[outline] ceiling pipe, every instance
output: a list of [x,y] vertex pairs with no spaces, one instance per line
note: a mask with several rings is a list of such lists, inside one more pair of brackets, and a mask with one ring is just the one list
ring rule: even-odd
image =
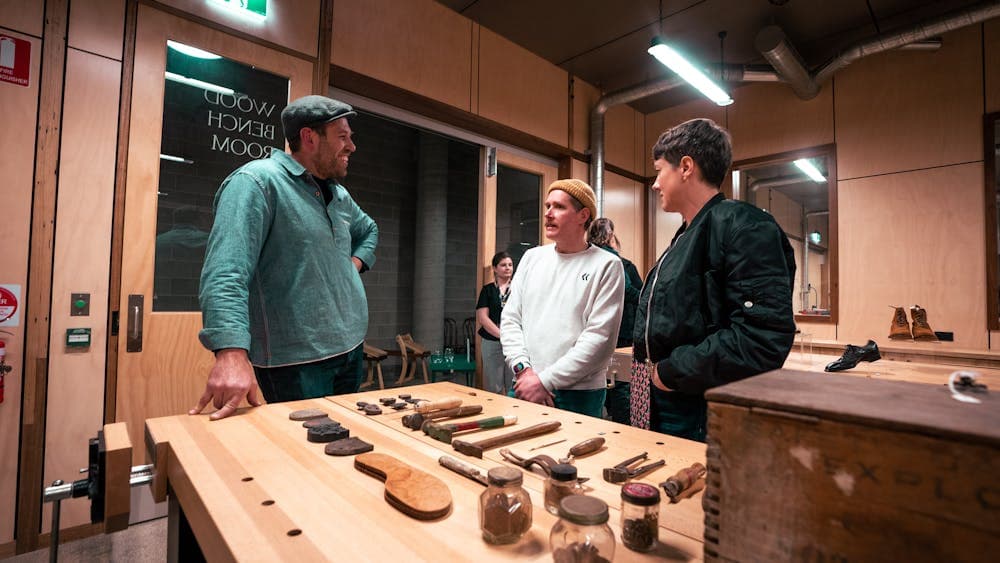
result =
[[[603,216],[604,208],[605,129],[605,114],[612,107],[671,90],[687,82],[675,75],[669,77],[612,92],[601,97],[590,113],[590,180],[596,196],[598,217]],[[774,71],[745,67],[741,65],[725,65],[721,67],[717,66],[709,73],[715,78],[727,82],[779,82],[780,78]]]
[[[929,20],[889,34],[860,42],[846,49],[814,72],[810,73],[784,33],[778,26],[768,26],[760,31],[755,40],[755,46],[800,98],[806,100],[813,98],[819,93],[821,86],[837,72],[855,61],[867,56],[917,43],[955,30],[1000,16],[1000,1],[991,0]],[[934,49],[933,43],[910,48]]]

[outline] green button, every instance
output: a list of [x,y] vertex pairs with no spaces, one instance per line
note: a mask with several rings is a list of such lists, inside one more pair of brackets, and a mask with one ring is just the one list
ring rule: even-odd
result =
[[77,308],[84,308],[86,305],[86,301],[82,299],[79,299],[74,302],[74,306]]

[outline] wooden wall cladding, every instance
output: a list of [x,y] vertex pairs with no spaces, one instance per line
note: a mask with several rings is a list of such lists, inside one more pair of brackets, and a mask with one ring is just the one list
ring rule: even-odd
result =
[[763,83],[744,86],[733,91],[734,104],[728,107],[728,127],[733,139],[733,159],[738,160],[769,155],[802,148],[832,143],[834,139],[833,116],[833,88],[831,84],[824,85],[819,95],[811,100],[803,101],[786,84]]
[[611,107],[605,115],[605,154],[606,162],[638,174],[642,173],[643,167],[639,162],[639,155],[646,152],[642,146],[642,115],[627,104]]
[[644,209],[642,204],[643,192],[643,185],[636,181],[611,173],[606,173],[604,191],[604,216],[611,219],[615,225],[615,232],[621,244],[621,255],[629,259],[635,264],[641,275],[645,274],[645,259],[643,249]]
[[479,115],[563,146],[569,144],[568,133],[569,122],[568,101],[569,78],[567,73],[545,60],[485,28],[480,28]]
[[836,122],[839,178],[852,178],[982,160],[983,64],[980,26],[972,26],[943,35],[943,47],[937,52],[893,51],[867,57],[844,69],[834,77],[836,93]]
[[994,19],[984,23],[984,52],[985,56],[984,65],[985,71],[986,113],[1000,111],[1000,19]]
[[283,46],[311,57],[316,57],[317,51],[320,10],[320,0],[267,0],[267,20],[252,19],[235,13],[217,3],[200,0],[158,0],[163,4],[193,15],[198,16],[238,31],[275,44]]
[[[725,109],[716,105],[710,101],[698,99],[653,113],[645,115],[644,132],[645,140],[642,150],[642,157],[644,164],[644,176],[655,176],[655,171],[652,164],[651,149],[661,134],[671,127],[690,119],[699,118],[709,118],[721,125],[726,125],[726,116]],[[655,240],[660,241],[659,233]]]
[[467,111],[472,111],[473,22],[441,4],[430,0],[403,2],[395,0],[337,0],[334,5],[333,36],[331,58],[332,63]]
[[954,331],[955,341],[939,345],[964,349],[983,349],[987,347],[986,309],[981,291],[986,280],[983,205],[983,164],[976,162],[933,169],[839,181],[840,292],[839,339],[845,342],[863,343],[869,338],[886,338],[892,316],[891,305],[908,307],[916,303],[928,310],[928,322],[935,331]]
[[10,0],[0,0],[0,27],[37,37],[42,36],[43,24],[44,2],[40,1]]
[[[0,223],[0,254],[3,258],[3,265],[0,269],[0,284],[19,284],[22,288],[20,298],[23,304],[26,300],[26,287],[35,151],[41,41],[20,33],[4,32],[10,35],[30,42],[32,51],[29,85],[25,87],[6,83],[0,84],[0,107],[4,108],[5,120],[0,132],[0,152],[3,156],[3,180],[0,184],[0,198],[3,202],[3,219]],[[0,545],[12,542],[14,535],[14,521],[16,513],[20,415],[23,374],[23,333],[26,321],[22,310],[20,327],[0,327],[0,330],[13,334],[0,333],[6,344],[6,362],[14,368],[5,378],[5,400],[0,409],[0,489]],[[13,11],[11,3],[0,3],[0,16],[6,20],[7,14]],[[38,22],[40,34],[41,16],[39,11]]]
[[[66,84],[60,157],[60,171],[54,255],[47,414],[47,428],[60,430],[46,433],[44,483],[76,475],[79,468],[88,465],[87,442],[102,427],[104,410],[104,380],[111,225],[113,202],[121,64],[115,60],[69,48],[67,55]],[[73,499],[63,503],[62,524],[63,528],[89,523],[89,500]],[[65,348],[67,328],[90,328],[92,344],[87,350]],[[89,317],[70,317],[71,292],[89,293],[91,297]],[[45,504],[43,511],[43,533],[49,530],[51,504]]]
[[97,54],[112,59],[121,61],[122,57],[125,11],[125,0],[76,0],[70,12],[68,35],[69,47]]
[[599,89],[577,77],[573,77],[572,99],[572,122],[571,149],[578,152],[585,153],[590,147],[590,113],[600,99],[602,94]]

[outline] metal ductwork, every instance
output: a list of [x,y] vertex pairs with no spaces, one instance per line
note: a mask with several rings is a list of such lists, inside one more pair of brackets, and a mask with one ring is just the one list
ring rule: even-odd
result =
[[919,44],[921,48],[934,48],[933,43],[927,44],[917,43],[939,35],[1000,16],[1000,1],[994,0],[961,10],[879,37],[860,42],[846,49],[814,72],[810,73],[805,67],[801,58],[778,26],[768,26],[760,31],[755,40],[755,46],[774,68],[784,81],[788,82],[798,96],[805,100],[815,97],[824,83],[834,74],[851,63],[864,57],[913,44]]
[[[590,178],[597,200],[598,215],[603,217],[605,150],[605,114],[612,107],[671,90],[687,83],[677,75],[669,77],[609,93],[601,97],[590,113],[590,143],[591,147]],[[710,74],[727,82],[777,82],[781,80],[774,71],[753,69],[739,65],[727,65],[714,69]]]

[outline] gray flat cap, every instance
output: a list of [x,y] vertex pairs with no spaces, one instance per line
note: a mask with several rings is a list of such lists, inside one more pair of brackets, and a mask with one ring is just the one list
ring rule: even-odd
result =
[[300,132],[303,127],[320,125],[340,118],[358,115],[351,106],[340,101],[319,95],[309,95],[295,100],[285,107],[281,114],[281,120],[286,140],[290,141],[299,137]]

